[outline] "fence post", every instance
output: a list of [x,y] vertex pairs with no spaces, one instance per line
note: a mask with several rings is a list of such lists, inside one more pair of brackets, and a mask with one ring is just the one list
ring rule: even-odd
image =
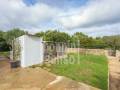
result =
[[77,47],[78,45],[78,65],[79,63],[79,56],[80,52],[79,54],[80,50],[79,52],[80,48],[79,50],[80,46],[80,44],[79,39],[77,45],[78,43]]

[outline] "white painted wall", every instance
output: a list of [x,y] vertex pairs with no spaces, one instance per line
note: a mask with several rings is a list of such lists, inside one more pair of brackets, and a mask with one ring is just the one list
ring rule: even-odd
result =
[[43,62],[44,49],[43,48],[42,38],[36,37],[34,36],[24,35],[20,37],[19,38],[21,46],[21,67],[27,67],[32,65],[39,64]]

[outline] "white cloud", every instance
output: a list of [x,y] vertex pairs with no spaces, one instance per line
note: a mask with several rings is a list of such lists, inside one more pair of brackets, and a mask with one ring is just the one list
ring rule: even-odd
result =
[[113,35],[120,35],[120,23],[115,23],[117,24],[105,25],[100,27],[96,26],[84,28],[77,28],[73,30],[69,30],[70,35],[71,34],[74,34],[76,32],[83,32],[83,33],[88,35],[91,36],[95,37],[99,36],[99,37]]
[[[67,10],[61,7],[61,9],[59,8],[53,7],[50,5],[44,3],[39,2],[33,5],[28,6],[22,1],[24,0],[0,0],[0,30],[6,30],[17,27],[31,32],[35,32],[43,30],[50,29],[54,28],[59,29],[62,31],[69,32],[70,34],[76,31],[84,32],[85,33],[91,36],[99,36],[115,34],[120,34],[120,5],[119,0],[89,0],[89,1],[85,6],[76,8],[72,7]],[[51,24],[47,25],[46,25],[46,22]]]
[[34,5],[28,6],[21,0],[0,0],[0,29],[7,29],[17,27],[23,28],[24,27],[38,27],[42,21],[43,22],[44,22],[53,18],[54,18],[57,11],[56,8],[51,7],[47,5],[40,3],[38,3]]
[[[76,11],[79,13],[72,15],[68,16],[64,16],[58,19],[57,21],[65,27],[69,29],[79,28],[80,27],[84,27],[99,26],[108,24],[112,24],[120,22],[120,3],[119,3],[120,1],[118,0],[90,0],[90,1],[87,5],[82,8],[81,8],[78,10]],[[81,12],[82,10],[82,14]]]

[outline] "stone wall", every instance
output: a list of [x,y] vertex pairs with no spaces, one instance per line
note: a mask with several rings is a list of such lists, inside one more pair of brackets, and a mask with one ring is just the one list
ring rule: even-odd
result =
[[78,52],[82,54],[91,54],[100,55],[104,55],[105,54],[105,50],[103,49],[90,49],[78,48],[68,48],[66,52],[67,53],[78,53]]
[[120,58],[120,51],[118,49],[116,52],[116,57]]

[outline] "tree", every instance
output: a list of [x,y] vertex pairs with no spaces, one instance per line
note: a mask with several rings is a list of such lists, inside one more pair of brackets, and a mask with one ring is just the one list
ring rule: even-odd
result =
[[10,45],[6,43],[5,39],[4,39],[0,37],[0,51],[10,51],[11,47]]
[[114,50],[119,49],[120,49],[120,35],[115,35],[113,36],[104,36],[103,39],[108,46],[110,48]]
[[87,47],[86,48],[90,46],[92,43],[92,38],[90,38],[86,35],[81,32],[76,32],[72,37],[72,43],[76,43],[77,46],[78,44],[78,40],[80,43],[79,42],[80,46],[81,47],[85,47],[83,48]]
[[27,32],[24,31],[17,28],[13,29],[9,31],[6,32],[0,31],[0,51],[9,51],[11,48],[11,41],[16,38],[27,33]]
[[35,34],[36,36],[40,37],[44,37],[45,33],[46,32],[39,32]]
[[0,31],[0,38],[3,38],[5,33],[6,32]]
[[56,30],[49,30],[45,32],[40,32],[35,34],[36,36],[43,37],[44,40],[47,41],[60,42],[68,42],[66,41],[70,40],[70,36],[66,33],[64,32],[60,32]]
[[106,46],[106,45],[102,38],[99,37],[93,38],[86,35],[81,32],[76,32],[72,37],[72,39],[71,39],[74,44],[75,42],[77,46],[78,42],[78,39],[80,43],[80,47],[85,48],[105,48]]
[[107,47],[105,46],[107,46],[102,38],[98,37],[97,37],[93,39],[93,48],[99,48],[102,49]]
[[9,31],[8,31],[5,33],[4,38],[7,42],[7,43],[11,43],[12,40],[27,33],[27,32],[24,31],[19,29],[20,28],[16,28],[14,29],[13,29]]

